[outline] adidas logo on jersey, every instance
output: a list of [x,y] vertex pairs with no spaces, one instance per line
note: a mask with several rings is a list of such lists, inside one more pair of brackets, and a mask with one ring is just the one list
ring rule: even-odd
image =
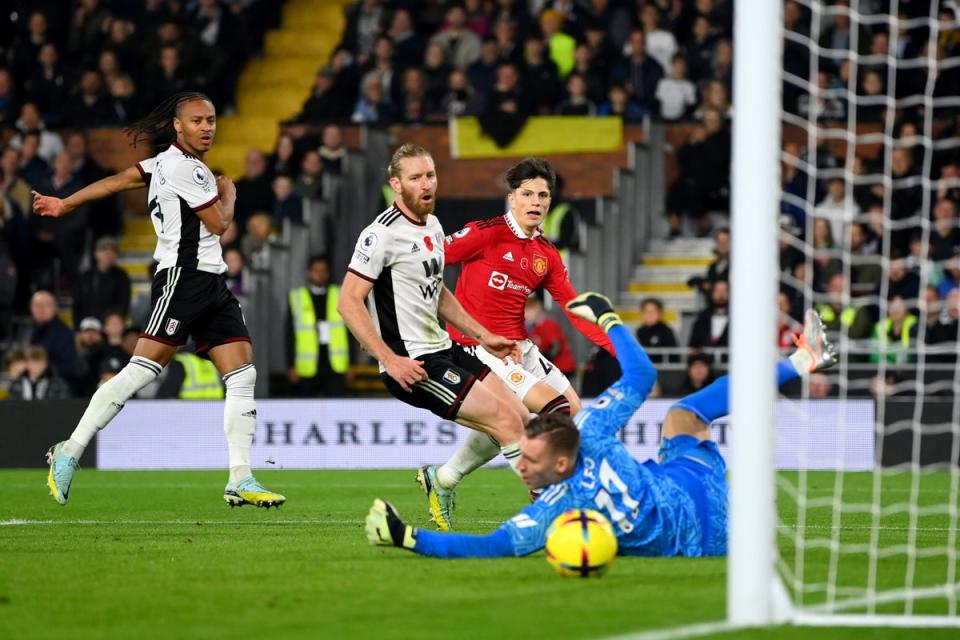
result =
[[513,262],[514,258],[511,251],[508,251],[507,253],[502,256],[502,259],[508,261]]
[[411,253],[415,253],[420,251],[418,244],[414,243],[413,243],[411,251]]
[[252,409],[242,413],[241,416],[244,417],[250,417],[255,418],[257,417],[257,413],[256,409]]

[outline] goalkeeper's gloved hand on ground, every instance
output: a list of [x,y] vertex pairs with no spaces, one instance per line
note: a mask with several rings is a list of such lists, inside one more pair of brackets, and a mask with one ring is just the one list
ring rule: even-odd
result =
[[378,545],[395,546],[412,550],[416,542],[417,529],[409,525],[405,525],[392,505],[378,498],[376,498],[366,518],[366,532],[368,540],[372,545]]

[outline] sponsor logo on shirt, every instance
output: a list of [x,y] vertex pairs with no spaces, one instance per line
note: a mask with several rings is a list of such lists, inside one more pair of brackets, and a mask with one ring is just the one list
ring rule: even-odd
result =
[[370,262],[370,257],[358,250],[354,254],[354,259],[358,262],[362,264],[366,264]]
[[496,271],[492,271],[488,282],[488,286],[500,290],[504,290],[508,282],[508,275]]
[[443,379],[451,384],[455,385],[461,383],[461,376],[455,371],[449,369],[442,375]]
[[204,167],[196,166],[193,169],[192,176],[193,180],[199,185],[204,186],[207,182],[207,175],[203,168]]
[[413,243],[411,251],[411,253],[415,253],[420,251],[419,246],[417,243]]
[[502,259],[506,261],[514,262],[514,258],[511,251],[509,251],[503,255]]
[[378,239],[374,232],[370,232],[360,240],[360,246],[364,249],[368,251],[372,250],[377,245]]

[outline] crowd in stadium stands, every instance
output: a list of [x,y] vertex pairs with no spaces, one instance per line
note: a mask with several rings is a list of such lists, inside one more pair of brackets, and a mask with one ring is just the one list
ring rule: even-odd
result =
[[[506,144],[532,115],[592,115],[638,121],[648,117],[676,124],[672,147],[676,162],[666,201],[671,235],[714,236],[718,261],[697,283],[705,307],[683,334],[689,353],[686,386],[695,390],[712,379],[711,361],[702,351],[727,345],[729,234],[724,228],[728,209],[732,78],[732,0],[361,0],[347,7],[343,39],[317,72],[300,113],[287,122],[274,152],[249,151],[237,190],[236,224],[222,237],[231,289],[242,294],[244,265],[256,265],[283,220],[302,221],[302,199],[321,196],[322,173],[339,174],[346,152],[340,126],[432,123],[473,114],[493,140]],[[30,310],[35,325],[29,343],[47,347],[52,380],[63,377],[72,393],[83,394],[112,368],[89,364],[95,328],[114,359],[122,359],[127,344],[122,321],[131,312],[113,240],[121,231],[120,203],[110,200],[60,221],[30,216],[30,189],[65,195],[106,174],[88,155],[83,128],[128,123],[164,96],[185,88],[206,90],[222,111],[231,109],[238,70],[260,50],[264,30],[278,23],[281,3],[268,0],[79,0],[73,3],[25,1],[18,21],[0,27],[0,84],[0,125],[4,131],[0,171],[0,271],[17,277],[0,279],[0,342],[14,312]],[[932,114],[936,139],[955,136],[955,109],[936,107],[929,115],[919,103],[888,114],[882,97],[892,87],[897,98],[925,92],[935,97],[960,94],[960,67],[948,66],[928,74],[927,65],[900,64],[908,60],[942,59],[960,54],[960,32],[952,8],[942,9],[939,40],[931,40],[925,24],[890,35],[886,22],[854,27],[843,13],[822,18],[819,58],[810,53],[811,14],[795,0],[784,0],[786,77],[811,78],[820,94],[785,81],[783,109],[811,130],[786,131],[782,171],[780,339],[784,347],[800,321],[806,277],[825,301],[820,308],[830,328],[846,327],[851,338],[883,338],[889,346],[914,344],[919,326],[930,344],[956,341],[960,288],[960,163],[951,149],[924,155],[923,118]],[[38,306],[35,291],[73,294],[78,366],[49,351],[51,336],[63,341],[72,331],[49,320],[49,300]],[[888,155],[880,145],[849,146],[811,125],[834,122],[885,131],[897,139]],[[662,304],[644,300],[640,339],[647,346],[673,346],[678,340],[661,320]],[[35,381],[40,362],[19,351],[10,372]],[[899,3],[902,18],[917,17],[926,3]],[[860,12],[890,9],[884,0],[860,0]],[[934,261],[929,288],[919,291],[919,270]],[[879,318],[879,295],[889,298],[889,317]],[[854,182],[828,170],[847,167],[858,177]],[[809,221],[804,204],[813,194],[817,204]],[[925,248],[922,218],[930,218],[928,252]],[[925,195],[919,177],[930,178],[935,187]],[[860,57],[829,55],[852,47]],[[841,268],[844,251],[852,256],[852,268]],[[873,359],[903,359],[884,350]],[[49,383],[45,393],[57,393],[64,385]],[[886,278],[880,257],[892,257]]]

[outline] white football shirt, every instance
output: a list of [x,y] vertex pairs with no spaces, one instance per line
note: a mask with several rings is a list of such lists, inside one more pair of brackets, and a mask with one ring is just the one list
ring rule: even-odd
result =
[[444,234],[438,219],[431,214],[423,224],[408,217],[395,205],[382,213],[360,233],[348,270],[374,284],[368,298],[368,307],[379,335],[397,354],[414,358],[449,348],[452,343],[446,331],[440,326],[437,313],[440,293],[443,286]]
[[197,214],[217,202],[219,198],[215,177],[204,163],[175,144],[154,157],[136,164],[148,185],[148,209],[158,240],[154,258],[158,263],[157,271],[173,266],[219,274],[227,270],[218,236],[212,233],[204,224]]

